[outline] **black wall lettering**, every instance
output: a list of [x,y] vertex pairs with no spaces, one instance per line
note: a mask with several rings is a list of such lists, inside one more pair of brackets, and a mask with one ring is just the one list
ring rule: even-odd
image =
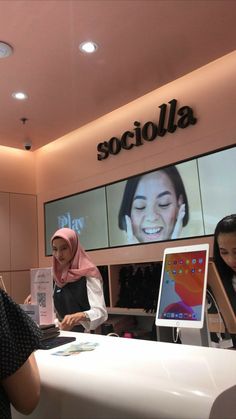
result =
[[178,125],[174,124],[176,108],[177,101],[174,99],[169,102],[171,105],[169,115],[169,117],[167,131],[171,133],[175,132],[177,126]]
[[124,132],[121,138],[121,146],[122,148],[127,150],[131,149],[134,145],[133,143],[127,144],[127,141],[129,137],[132,138],[134,137],[134,133],[130,132],[131,131],[127,131],[125,132]]
[[183,128],[185,128],[191,124],[193,125],[197,122],[197,118],[194,117],[192,109],[188,106],[183,106],[185,107],[181,107],[178,111],[178,115],[182,115],[178,122],[178,127]]
[[[122,149],[129,150],[136,146],[140,146],[144,144],[144,141],[152,141],[159,137],[164,137],[167,132],[174,133],[178,127],[184,129],[190,125],[194,125],[198,119],[194,116],[192,108],[186,105],[177,110],[177,99],[173,99],[167,103],[171,106],[169,106],[169,115],[167,112],[168,105],[164,103],[159,106],[160,111],[158,123],[150,121],[146,122],[142,125],[140,121],[134,121],[133,125],[134,125],[133,131],[128,130],[122,134],[120,139],[116,137],[112,137],[109,141],[100,142],[97,146],[97,152],[98,150],[97,158],[99,161],[104,160],[110,155],[117,155]],[[176,114],[180,117],[176,125]],[[167,113],[168,115],[167,127],[166,125]]]
[[106,141],[102,143],[99,143],[97,147],[97,151],[103,153],[101,154],[97,154],[97,159],[100,160],[106,159],[109,155],[109,153],[108,142]]
[[157,135],[161,137],[163,137],[165,134],[167,130],[164,127],[166,111],[167,105],[165,104],[163,104],[160,106],[159,107],[161,110],[159,118],[158,129]]
[[117,154],[120,152],[121,148],[120,140],[118,138],[114,137],[113,137],[109,140],[108,144],[109,146],[109,150],[110,154],[116,155]]
[[135,121],[133,125],[137,127],[134,129],[135,133],[136,141],[135,145],[138,146],[142,145],[142,144],[141,128],[140,127],[141,123],[137,121]]
[[143,139],[147,141],[151,141],[155,139],[157,135],[157,125],[150,121],[149,121],[145,123],[142,129],[142,133]]

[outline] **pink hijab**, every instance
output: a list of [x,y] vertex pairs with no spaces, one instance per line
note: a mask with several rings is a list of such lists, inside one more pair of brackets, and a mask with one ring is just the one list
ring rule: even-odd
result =
[[53,255],[53,276],[56,283],[61,288],[69,282],[73,282],[79,280],[81,277],[86,276],[94,277],[100,279],[102,279],[101,275],[98,269],[90,259],[81,245],[77,234],[75,231],[69,228],[62,228],[55,232],[51,239],[51,245],[56,237],[64,239],[68,244],[72,252],[73,256],[71,262],[66,267],[62,268],[60,264]]

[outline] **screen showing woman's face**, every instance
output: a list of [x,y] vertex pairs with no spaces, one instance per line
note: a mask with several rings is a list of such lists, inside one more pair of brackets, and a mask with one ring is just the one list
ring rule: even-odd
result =
[[131,211],[131,218],[133,233],[140,242],[150,242],[170,239],[175,223],[179,206],[182,202],[178,202],[176,196],[173,184],[168,176],[162,170],[150,173],[141,177],[134,195]]

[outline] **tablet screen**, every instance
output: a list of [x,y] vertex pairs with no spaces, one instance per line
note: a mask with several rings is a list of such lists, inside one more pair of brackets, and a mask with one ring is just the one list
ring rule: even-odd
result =
[[209,244],[186,246],[165,249],[164,254],[160,288],[157,307],[156,320],[156,325],[163,326],[201,328],[203,327],[207,278],[209,251]]

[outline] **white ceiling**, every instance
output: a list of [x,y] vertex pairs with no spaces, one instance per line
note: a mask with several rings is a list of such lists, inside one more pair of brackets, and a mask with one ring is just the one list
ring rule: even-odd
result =
[[[54,0],[8,0],[0,1],[0,40],[9,43],[14,49],[13,55],[0,61],[0,144],[12,147],[23,148],[24,141],[31,140],[34,150],[103,115],[236,49],[236,0]],[[84,55],[79,49],[79,44],[86,40],[93,40],[98,43],[99,48],[94,55]],[[27,101],[16,101],[11,97],[12,91],[24,90],[30,96]],[[24,125],[20,118],[28,118]]]

